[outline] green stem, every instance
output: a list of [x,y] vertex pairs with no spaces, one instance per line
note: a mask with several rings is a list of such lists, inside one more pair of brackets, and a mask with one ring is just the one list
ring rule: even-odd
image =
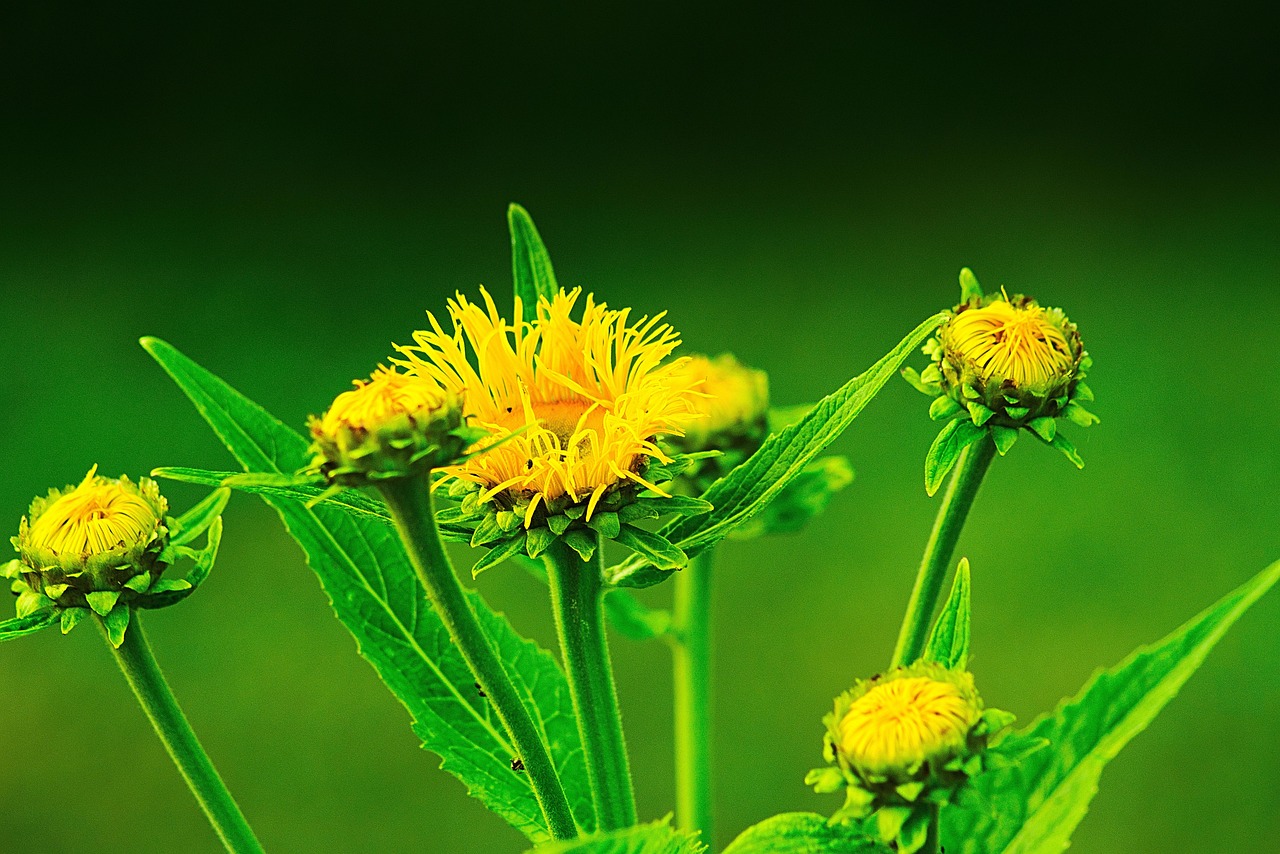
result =
[[967,447],[961,454],[942,502],[926,547],[900,632],[891,666],[903,666],[915,662],[923,652],[945,578],[959,537],[970,509],[996,452],[994,441],[987,435]]
[[592,788],[599,829],[605,831],[633,826],[637,820],[632,782],[603,621],[603,544],[598,538],[594,561],[584,561],[562,541],[556,541],[544,555],[550,586],[554,618],[569,681],[572,699],[586,758],[588,777]]
[[941,850],[940,839],[940,806],[935,803],[932,807],[932,815],[928,826],[928,830],[924,846],[919,850],[918,854],[940,854]]
[[569,839],[578,836],[578,829],[554,765],[542,737],[508,674],[479,623],[441,542],[434,516],[431,493],[426,479],[408,478],[383,481],[380,489],[411,561],[434,607],[510,737],[515,750],[526,771],[551,833],[556,839]]
[[712,841],[712,823],[710,713],[710,599],[712,564],[712,549],[707,549],[695,557],[688,567],[676,574],[671,642],[673,654],[675,735],[676,817],[678,827],[685,831],[701,833],[701,839],[708,844]]
[[263,849],[236,803],[208,757],[178,704],[159,667],[143,632],[140,612],[135,610],[120,648],[111,647],[116,660],[159,737],[227,850],[233,854],[262,854]]

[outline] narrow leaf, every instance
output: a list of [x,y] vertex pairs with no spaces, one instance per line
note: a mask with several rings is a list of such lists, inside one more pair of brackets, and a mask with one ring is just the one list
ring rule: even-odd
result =
[[964,449],[982,437],[987,432],[966,419],[958,419],[947,423],[937,437],[926,455],[925,466],[925,484],[928,495],[934,496],[953,467]]
[[1134,736],[1144,730],[1200,666],[1212,648],[1243,613],[1280,579],[1279,561],[1156,644],[1139,648],[1115,668],[1098,673],[1075,698],[1064,702],[1017,737],[1048,740],[1050,747],[1030,753],[1014,766],[987,771],[973,781],[968,807],[954,805],[943,812],[943,837],[947,850],[967,854],[1058,854],[1068,847],[1072,832],[1085,815],[1104,768]]
[[511,238],[514,293],[521,300],[523,308],[523,319],[530,322],[536,319],[537,304],[539,296],[551,301],[558,288],[548,252],[528,212],[522,206],[512,203],[508,210],[508,221]]
[[958,565],[950,594],[928,640],[923,659],[954,669],[964,669],[967,664],[970,636],[971,602],[971,584],[969,560],[963,557]]
[[217,489],[191,508],[181,516],[172,520],[170,544],[174,546],[186,545],[196,539],[221,515],[227,504],[231,493],[230,489]]
[[888,854],[888,849],[844,824],[830,824],[826,818],[812,813],[784,813],[772,817],[749,828],[739,835],[721,854],[845,854]]
[[707,849],[696,837],[674,829],[667,819],[661,821],[570,840],[553,842],[540,845],[528,854],[703,854]]
[[[429,603],[389,521],[366,513],[354,514],[326,503],[309,508],[301,500],[263,493],[307,556],[339,618],[355,638],[359,650],[411,714],[414,729],[427,747],[442,757],[442,766],[460,779],[476,797],[536,843],[549,837],[527,776],[510,769],[515,750],[474,689],[474,678]],[[477,595],[471,595],[471,605],[542,730],[579,825],[589,829],[595,826],[585,767],[566,680],[552,656],[520,636]],[[175,381],[247,471],[290,473],[308,462],[308,441],[170,346],[155,339],[143,339],[143,345]]]
[[58,611],[53,609],[45,609],[29,615],[0,622],[0,642],[5,641],[33,633],[56,623],[61,619]]

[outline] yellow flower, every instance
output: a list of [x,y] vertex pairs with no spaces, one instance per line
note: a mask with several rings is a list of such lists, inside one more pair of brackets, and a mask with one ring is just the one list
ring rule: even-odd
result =
[[[533,322],[504,320],[488,293],[481,289],[483,307],[458,295],[447,304],[453,328],[450,333],[430,314],[431,329],[414,333],[415,344],[398,348],[411,375],[426,378],[463,397],[469,423],[489,433],[474,446],[480,453],[444,470],[446,475],[480,485],[484,502],[502,494],[508,507],[520,507],[527,527],[540,503],[586,500],[588,518],[605,492],[628,482],[657,490],[643,475],[649,458],[670,462],[654,441],[661,435],[679,435],[695,418],[695,380],[681,374],[682,360],[662,364],[680,342],[676,332],[658,316],[631,321],[629,309],[611,310],[587,294],[579,319],[572,318],[582,290],[559,291],[552,300],[540,299]],[[522,305],[517,297],[512,317],[522,318]]]
[[312,466],[332,480],[348,485],[362,485],[370,479],[404,476],[453,461],[463,452],[465,443],[459,434],[462,423],[459,398],[429,378],[401,373],[391,368],[379,367],[367,381],[357,380],[354,388],[337,396],[324,416],[309,420],[316,459]]
[[698,394],[693,399],[697,412],[704,416],[690,425],[681,444],[691,450],[715,447],[711,444],[719,434],[764,433],[764,420],[769,401],[768,376],[764,372],[746,367],[731,354],[725,353],[712,359],[704,355],[692,355],[684,364],[681,373],[695,382]]
[[911,677],[892,680],[872,688],[852,703],[838,724],[840,750],[852,765],[870,773],[882,773],[897,769],[909,769],[931,758],[953,753],[964,745],[966,735],[977,719],[978,712],[959,686],[951,682],[924,677]]
[[996,299],[989,304],[960,311],[939,333],[944,349],[973,366],[982,381],[1006,380],[1021,389],[1043,389],[1071,374],[1075,366],[1077,356],[1063,328],[1061,313],[1048,311],[1031,301],[1023,301],[1016,305],[1004,299]]

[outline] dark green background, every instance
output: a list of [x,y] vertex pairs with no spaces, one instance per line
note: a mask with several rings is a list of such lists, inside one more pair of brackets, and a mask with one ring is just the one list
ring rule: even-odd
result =
[[[32,494],[77,479],[96,461],[111,475],[173,464],[226,468],[230,458],[135,342],[144,333],[166,338],[295,425],[410,335],[453,289],[510,288],[504,205],[518,199],[534,213],[564,282],[647,312],[665,309],[692,349],[734,352],[770,372],[777,402],[813,401],[871,363],[923,317],[955,300],[958,267],[1068,309],[1094,357],[1100,427],[1071,431],[1089,464],[1083,473],[1029,440],[995,466],[960,547],[975,569],[974,669],[986,699],[1027,721],[1139,644],[1159,637],[1280,555],[1276,320],[1280,310],[1275,13],[1219,3],[1184,10],[1161,4],[1082,4],[1029,16],[1020,4],[755,8],[661,3],[612,10],[531,5],[426,11],[415,4],[191,7],[48,4],[12,11],[3,31],[0,184],[0,509],[13,531]],[[151,633],[178,694],[268,848],[277,852],[518,851],[522,842],[419,750],[405,714],[361,660],[275,516],[243,495],[229,508],[223,556],[209,585],[184,607],[152,616]],[[933,433],[925,399],[895,380],[840,442],[859,478],[811,532],[723,550],[715,601],[719,842],[778,810],[835,808],[800,783],[819,760],[820,719],[834,694],[885,664],[935,504],[922,491],[922,459]],[[0,648],[0,852],[215,852],[217,844],[93,631],[33,636]],[[1109,769],[1075,846],[1086,853],[1262,851],[1279,832],[1280,599],[1271,596],[1242,622],[1158,722]],[[669,666],[665,648],[614,641],[642,815],[655,818],[672,809]],[[551,642],[544,593],[518,572],[487,574],[478,585],[526,633]],[[181,509],[202,493],[176,484],[165,491]]]

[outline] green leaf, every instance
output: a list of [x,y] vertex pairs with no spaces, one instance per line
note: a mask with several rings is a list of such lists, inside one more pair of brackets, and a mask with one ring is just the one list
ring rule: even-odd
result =
[[812,461],[804,469],[762,512],[732,532],[730,536],[734,539],[750,539],[769,534],[793,533],[802,529],[814,518],[823,513],[835,494],[849,485],[854,480],[854,472],[847,458],[842,456],[825,456]]
[[660,570],[673,570],[680,569],[687,565],[688,559],[685,553],[663,536],[631,525],[621,526],[615,540],[619,543],[642,555],[647,561]]
[[207,530],[207,539],[205,547],[196,554],[194,569],[183,579],[170,579],[162,578],[156,581],[144,595],[138,597],[137,603],[139,607],[150,609],[168,607],[186,598],[198,588],[208,577],[216,560],[220,544],[223,527],[221,517],[215,517]]
[[1115,668],[1098,673],[1077,695],[1015,737],[1048,740],[1050,747],[1030,753],[1015,765],[986,772],[972,781],[968,799],[943,811],[943,837],[947,850],[963,854],[1057,854],[1068,847],[1072,832],[1085,815],[1104,768],[1133,737],[1145,729],[1199,667],[1212,648],[1249,607],[1280,579],[1279,561],[1156,644],[1139,648]]
[[963,557],[959,562],[951,591],[942,611],[934,625],[923,656],[926,661],[935,662],[953,670],[966,668],[970,639],[971,599],[971,583],[969,560]]
[[518,535],[491,549],[474,564],[472,568],[473,578],[478,577],[480,573],[524,551],[526,547],[526,536]]
[[1034,419],[1027,424],[1027,427],[1040,438],[1047,443],[1051,443],[1056,435],[1057,429],[1055,418],[1045,416]]
[[982,288],[975,275],[970,268],[966,267],[960,271],[959,280],[961,291],[961,303],[966,302],[971,299],[976,298],[981,299],[984,294]]
[[290,483],[282,479],[278,481],[244,479],[239,472],[215,471],[183,467],[162,467],[152,470],[152,476],[181,482],[220,487],[224,485],[246,493],[292,499],[307,503],[323,497],[317,504],[338,506],[353,514],[369,516],[386,521],[391,520],[382,502],[354,489],[346,489],[327,495],[328,490],[322,486],[306,484]]
[[104,617],[108,615],[115,606],[121,594],[120,591],[97,591],[86,594],[86,599],[91,609],[99,615]]
[[227,505],[231,491],[225,488],[215,490],[181,516],[170,521],[170,546],[186,545],[198,538],[221,514]]
[[45,609],[23,617],[19,617],[0,622],[0,642],[12,639],[36,632],[60,621],[61,617],[58,611],[54,609]]
[[724,850],[722,854],[825,854],[887,854],[889,849],[857,832],[848,825],[831,825],[825,817],[811,813],[785,813],[774,816],[747,829]]
[[591,835],[571,840],[557,841],[537,846],[530,854],[701,854],[708,849],[693,836],[672,828],[669,819],[615,831]]
[[927,494],[932,497],[938,490],[965,448],[985,435],[986,431],[965,419],[958,419],[947,423],[940,432],[926,455],[925,466],[925,482]]
[[[291,535],[300,543],[340,619],[357,641],[358,649],[411,714],[414,729],[427,747],[442,757],[442,766],[460,779],[476,797],[535,842],[549,837],[526,774],[513,771],[509,765],[516,751],[475,690],[473,676],[432,609],[389,521],[367,514],[354,514],[325,502],[310,508],[302,501],[265,492],[264,500],[277,510]],[[595,827],[585,767],[567,683],[553,657],[516,633],[502,616],[493,612],[479,595],[471,594],[471,605],[522,696],[531,702],[579,825]],[[286,473],[298,470],[309,460],[308,441],[164,342],[144,338],[143,345],[175,381],[241,464],[249,471]]]
[[1015,443],[1019,434],[1019,429],[996,425],[991,426],[992,437],[1001,456],[1005,456]]
[[777,433],[790,426],[797,423],[815,406],[811,403],[772,407],[767,410],[766,419],[769,433]]
[[[809,463],[837,439],[920,344],[947,316],[940,313],[923,322],[886,355],[865,372],[824,398],[796,423],[769,437],[752,457],[710,487],[702,497],[714,506],[713,512],[696,517],[675,520],[662,527],[659,533],[691,557],[716,543],[759,513],[805,470]],[[606,578],[634,578],[642,573],[646,559],[638,555],[606,572]]]
[[1079,469],[1083,469],[1084,462],[1074,445],[1062,435],[1060,433],[1055,435],[1050,444],[1061,453]]
[[74,607],[61,610],[60,627],[62,634],[67,634],[86,617],[91,613],[87,608]]
[[551,300],[558,288],[548,252],[528,212],[522,206],[512,203],[508,210],[508,221],[511,238],[514,294],[521,299],[523,310],[523,319],[530,322],[536,319],[537,304],[539,296]]
[[104,619],[104,623],[109,641],[113,647],[118,649],[123,642],[130,621],[131,613],[130,607],[123,603],[118,603]]

